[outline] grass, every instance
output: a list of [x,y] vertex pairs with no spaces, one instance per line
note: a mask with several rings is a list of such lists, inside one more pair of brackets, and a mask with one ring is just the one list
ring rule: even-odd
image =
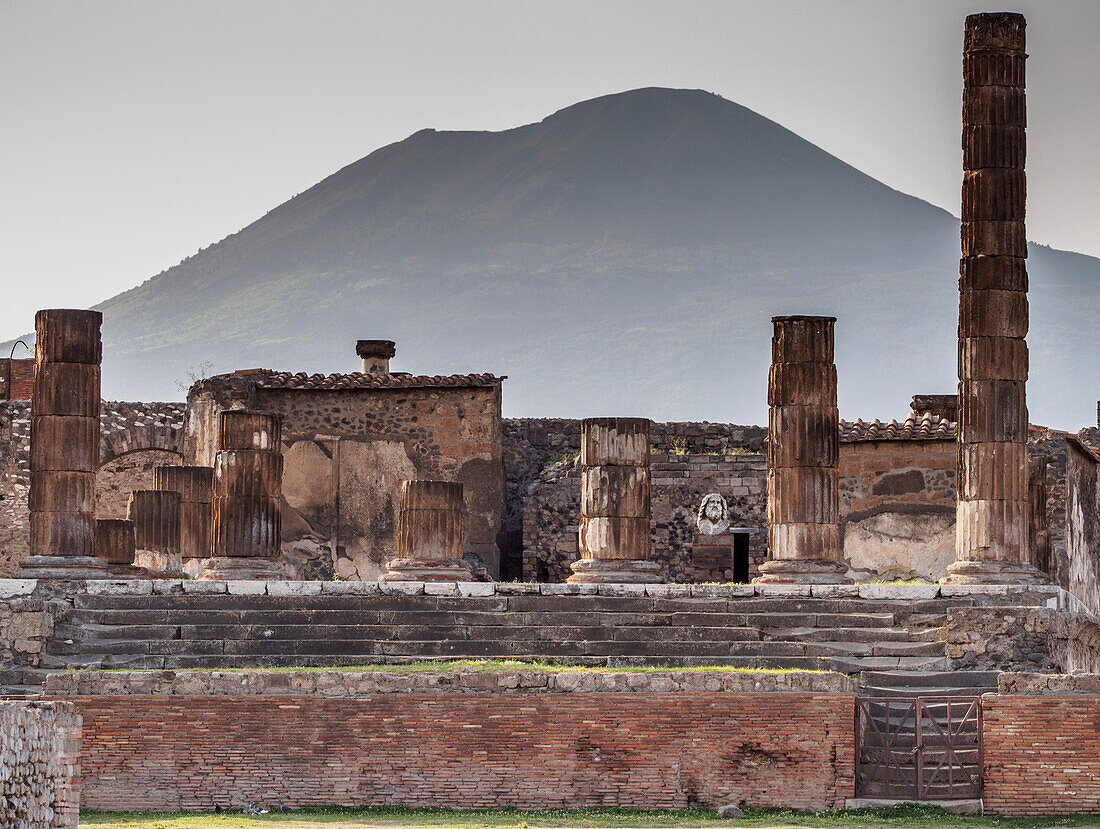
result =
[[[333,666],[287,666],[252,668],[217,668],[218,673],[240,673],[261,671],[265,673],[316,672],[347,672],[374,671],[392,673],[452,673],[464,671],[503,672],[512,671],[584,672],[601,673],[697,673],[701,672],[786,674],[791,673],[830,673],[826,670],[775,667],[763,668],[721,665],[677,666],[645,665],[617,666],[583,665],[536,660],[486,659],[418,660],[400,663],[369,663]],[[178,673],[213,670],[206,668],[185,668],[174,671]],[[115,672],[127,672],[132,669],[106,669]]]
[[289,815],[275,814],[251,817],[239,813],[220,815],[192,813],[82,813],[80,826],[102,829],[252,829],[267,824],[304,829],[349,829],[367,827],[421,826],[442,829],[446,827],[528,829],[567,827],[601,829],[613,827],[685,827],[689,829],[715,827],[766,829],[793,827],[884,829],[891,827],[912,827],[916,829],[951,826],[980,828],[1033,829],[1040,827],[1079,827],[1100,825],[1100,817],[1085,815],[1026,818],[1006,818],[950,815],[935,807],[908,805],[893,808],[816,814],[774,809],[746,809],[744,819],[720,820],[712,810],[696,809],[674,810],[637,810],[602,808],[523,811],[512,809],[482,810],[416,809],[400,807],[306,809]]

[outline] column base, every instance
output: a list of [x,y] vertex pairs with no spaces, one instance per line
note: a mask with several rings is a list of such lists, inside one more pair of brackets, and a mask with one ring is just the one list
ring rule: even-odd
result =
[[948,574],[939,581],[943,584],[975,585],[1014,584],[1036,584],[1049,583],[1049,577],[1032,564],[1023,562],[972,560],[955,561],[947,567]]
[[408,581],[473,581],[478,580],[471,565],[462,559],[446,560],[429,560],[405,558],[398,558],[387,562],[387,572],[379,576],[379,581],[387,582]]
[[185,579],[190,577],[184,571],[182,557],[176,554],[157,551],[140,549],[135,552],[134,567],[140,568],[147,574],[145,578],[156,579]]
[[112,575],[106,562],[98,557],[90,556],[63,556],[33,555],[23,559],[13,577],[18,579],[97,580],[111,579]]
[[152,578],[147,569],[132,565],[112,563],[108,563],[107,566],[112,578],[127,579],[147,579]]
[[753,583],[766,584],[842,584],[851,583],[852,579],[847,576],[848,567],[835,561],[811,560],[769,560],[760,565],[760,575],[753,579]]
[[591,583],[634,584],[661,583],[660,566],[657,562],[640,560],[618,559],[603,560],[589,559],[579,559],[571,564],[573,575],[566,580],[569,583]]
[[286,572],[275,560],[259,557],[214,557],[204,560],[199,579],[208,580],[262,580],[283,581],[288,579]]

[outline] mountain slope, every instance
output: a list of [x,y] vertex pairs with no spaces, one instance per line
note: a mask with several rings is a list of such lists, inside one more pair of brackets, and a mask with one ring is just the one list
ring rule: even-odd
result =
[[[505,413],[519,415],[643,414],[658,418],[763,421],[771,314],[824,313],[836,315],[842,413],[847,417],[901,416],[912,393],[953,389],[959,223],[946,212],[889,188],[744,107],[698,90],[643,89],[579,103],[536,123],[498,133],[421,131],[344,168],[246,228],[105,304],[105,395],[146,400],[178,395],[174,382],[206,360],[218,371],[251,366],[323,372],[355,370],[354,339],[386,337],[399,341],[395,368],[427,373],[475,370],[507,374]],[[1090,418],[1100,381],[1093,322],[1100,307],[1100,259],[1032,247],[1032,419],[1072,427]]]

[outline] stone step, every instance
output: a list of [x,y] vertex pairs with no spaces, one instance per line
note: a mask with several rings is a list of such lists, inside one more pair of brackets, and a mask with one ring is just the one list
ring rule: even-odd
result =
[[881,672],[869,669],[862,672],[861,681],[865,686],[884,689],[903,690],[912,689],[916,695],[934,693],[938,689],[963,689],[996,690],[999,671],[953,671],[931,672],[924,671],[914,672],[895,671]]

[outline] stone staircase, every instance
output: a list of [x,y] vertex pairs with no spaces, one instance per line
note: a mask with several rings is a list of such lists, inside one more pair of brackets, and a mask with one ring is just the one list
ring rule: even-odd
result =
[[[486,658],[553,661],[610,666],[649,665],[823,669],[864,675],[867,686],[887,694],[899,692],[898,677],[947,676],[943,626],[950,607],[1005,604],[1005,597],[964,591],[941,596],[936,586],[814,586],[685,585],[592,585],[267,582],[90,582],[87,587],[48,598],[53,627],[34,666],[0,669],[0,694],[36,694],[48,672],[72,668],[182,669],[345,665],[435,659]],[[1040,604],[1051,600],[1046,593],[1013,597],[1012,604]]]

